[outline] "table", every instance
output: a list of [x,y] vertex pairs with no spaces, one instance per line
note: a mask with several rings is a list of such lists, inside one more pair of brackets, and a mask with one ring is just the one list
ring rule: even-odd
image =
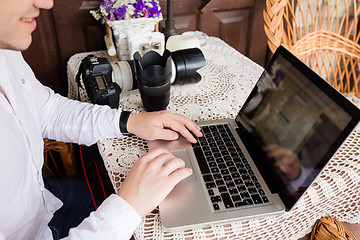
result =
[[[279,216],[246,221],[241,221],[223,225],[216,225],[205,228],[196,228],[188,231],[166,232],[162,229],[161,220],[157,208],[144,219],[133,235],[135,239],[287,239],[298,239],[310,232],[316,220],[323,216],[332,216],[343,222],[354,223],[360,223],[360,131],[359,126],[332,159],[328,165],[305,193],[294,209]],[[180,86],[172,85],[171,90],[171,98],[168,110],[179,113],[184,114],[194,121],[227,118],[234,118],[264,69],[235,50],[218,38],[210,37],[205,45],[201,47],[207,61],[207,65],[199,71],[203,78],[199,83]],[[136,160],[148,151],[147,142],[131,135],[122,139],[117,138],[104,140],[97,143],[101,155],[115,190],[119,189],[129,170]],[[136,112],[144,111],[138,89],[120,94],[120,107]],[[87,53],[83,53],[72,56],[68,63],[69,91],[69,97],[76,98],[78,93],[74,81],[75,76],[81,60]],[[360,105],[360,100],[349,94],[348,98]],[[93,53],[102,57],[106,54],[102,51]],[[80,91],[80,97],[86,101],[86,95]]]

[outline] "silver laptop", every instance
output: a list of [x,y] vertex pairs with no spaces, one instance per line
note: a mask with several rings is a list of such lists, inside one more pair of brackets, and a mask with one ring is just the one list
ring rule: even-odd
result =
[[149,141],[149,148],[164,147],[171,150],[174,155],[184,160],[188,168],[193,168],[193,175],[178,184],[161,204],[159,208],[162,223],[166,231],[182,230],[227,222],[272,216],[288,211],[293,207],[359,122],[360,110],[284,48],[279,47],[235,119],[230,119],[202,122],[197,123],[202,127],[203,137],[199,138],[197,144],[192,144],[183,138],[175,141]]

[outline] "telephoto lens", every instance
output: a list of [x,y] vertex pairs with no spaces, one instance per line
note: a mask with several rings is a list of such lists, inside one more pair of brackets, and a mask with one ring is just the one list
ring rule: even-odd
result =
[[173,84],[181,84],[195,83],[199,82],[202,78],[200,74],[196,71],[198,70],[206,65],[206,61],[204,56],[202,52],[199,48],[191,48],[189,49],[184,49],[171,52],[171,56],[175,67],[175,71],[173,71],[174,77],[173,75],[174,80]]
[[143,105],[147,112],[154,111],[165,110],[169,103],[170,97],[170,87],[171,85],[170,81],[172,74],[172,66],[171,53],[166,49],[162,55],[154,51],[150,51],[146,53],[142,58],[138,51],[134,54],[135,76],[137,80]]

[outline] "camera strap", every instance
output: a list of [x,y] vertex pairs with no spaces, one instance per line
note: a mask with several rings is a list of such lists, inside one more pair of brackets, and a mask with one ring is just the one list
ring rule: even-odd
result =
[[76,76],[76,81],[77,83],[79,88],[81,87],[82,89],[86,89],[83,87],[82,80],[82,70],[83,64],[81,63],[79,68],[78,71],[78,72]]

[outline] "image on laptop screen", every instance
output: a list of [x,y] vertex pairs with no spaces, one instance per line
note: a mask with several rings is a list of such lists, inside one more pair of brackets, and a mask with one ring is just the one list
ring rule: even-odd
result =
[[257,165],[266,173],[268,182],[273,182],[277,191],[287,207],[291,207],[311,183],[324,165],[323,161],[329,160],[328,152],[339,136],[353,118],[345,111],[280,54],[268,67],[257,84],[256,90],[252,92],[252,98],[244,105],[237,118],[250,132],[253,144],[257,144],[263,151],[262,156],[254,159]]

